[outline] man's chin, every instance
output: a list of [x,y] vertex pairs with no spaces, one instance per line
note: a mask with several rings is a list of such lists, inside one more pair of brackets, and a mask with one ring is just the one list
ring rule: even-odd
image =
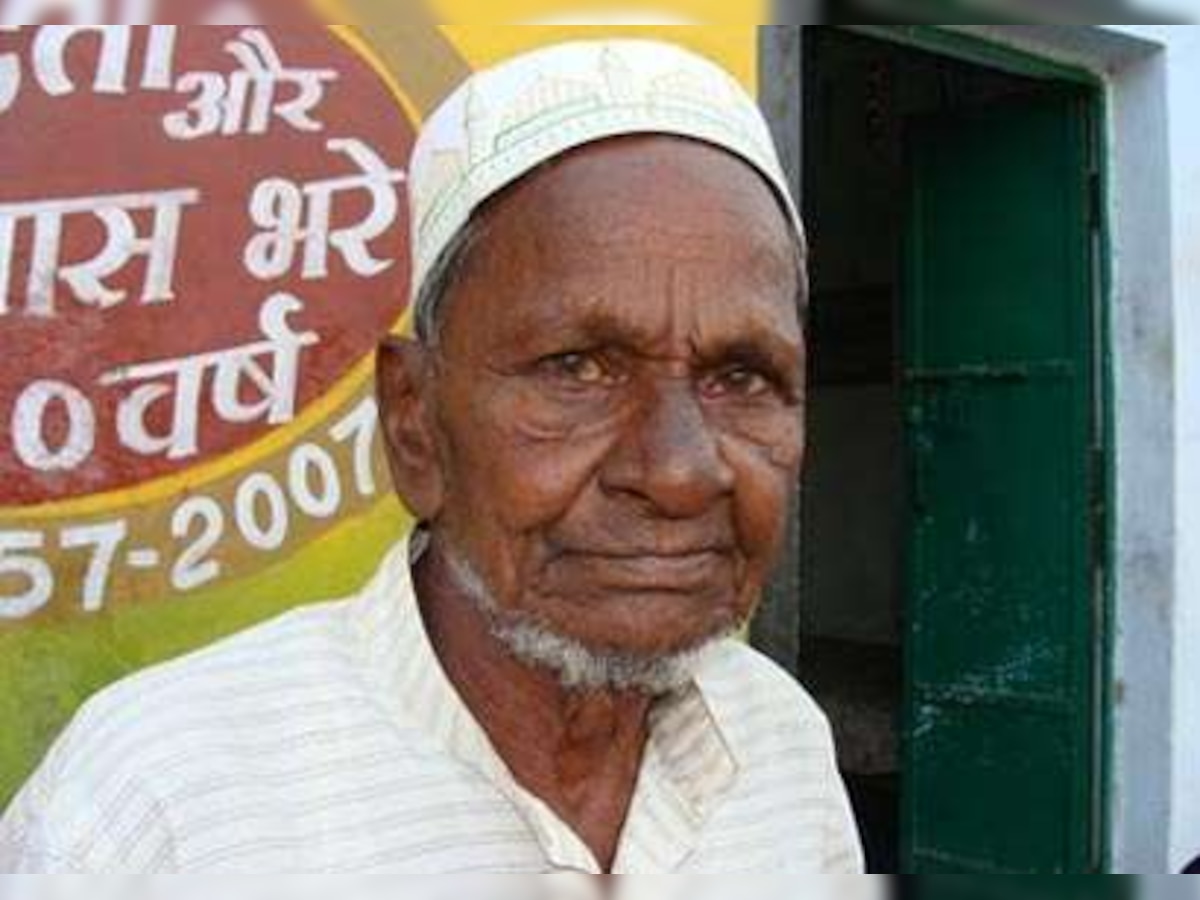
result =
[[573,690],[604,690],[620,692],[634,691],[656,696],[674,693],[691,685],[698,670],[715,647],[737,631],[737,627],[721,628],[701,638],[684,643],[676,650],[648,652],[594,646],[536,623],[518,621],[492,622],[492,634],[514,658],[531,667],[554,673],[566,689]]
[[[449,553],[450,568],[463,594],[484,618],[492,635],[515,659],[535,669],[553,672],[567,689],[578,690],[638,691],[656,696],[677,692],[691,683],[699,666],[718,643],[737,632],[744,623],[724,596],[710,601],[672,591],[656,591],[632,596],[627,592],[568,591],[571,596],[587,598],[587,602],[544,607],[539,615],[500,607],[485,581],[462,554]],[[614,623],[637,623],[629,633],[614,632]],[[697,605],[708,606],[711,614],[702,621],[697,616]]]

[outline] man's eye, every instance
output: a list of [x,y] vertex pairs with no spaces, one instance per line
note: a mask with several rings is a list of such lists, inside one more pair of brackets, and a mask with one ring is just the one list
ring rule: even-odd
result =
[[569,352],[544,358],[539,364],[539,370],[554,377],[565,379],[583,385],[602,385],[611,381],[611,376],[603,361],[594,354],[585,352]]
[[715,373],[705,380],[704,392],[711,396],[759,397],[774,391],[776,386],[771,378],[756,369],[745,366],[734,366]]

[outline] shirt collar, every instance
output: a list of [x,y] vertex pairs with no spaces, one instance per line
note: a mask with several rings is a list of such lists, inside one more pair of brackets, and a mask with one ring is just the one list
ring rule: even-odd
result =
[[[554,869],[601,873],[598,864],[581,839],[543,802],[520,787],[444,671],[425,630],[411,576],[411,564],[424,548],[420,534],[402,539],[387,554],[374,577],[348,607],[349,625],[370,683],[395,718],[431,738],[456,759],[479,772],[507,796],[532,831]],[[651,715],[650,736],[614,872],[628,874],[674,871],[696,849],[703,827],[738,775],[738,764],[732,746],[705,691],[703,670],[687,688],[656,703]]]

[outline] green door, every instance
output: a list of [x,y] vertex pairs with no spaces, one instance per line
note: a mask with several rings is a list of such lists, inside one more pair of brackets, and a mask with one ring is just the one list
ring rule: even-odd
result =
[[907,588],[907,674],[904,829],[904,866],[908,873],[1082,874],[1102,871],[1101,726],[1097,696],[1103,643],[1103,589],[1096,514],[1097,378],[1089,161],[1090,107],[1087,95],[1071,93],[1023,99],[917,122],[910,135],[912,190],[904,370],[911,470]]

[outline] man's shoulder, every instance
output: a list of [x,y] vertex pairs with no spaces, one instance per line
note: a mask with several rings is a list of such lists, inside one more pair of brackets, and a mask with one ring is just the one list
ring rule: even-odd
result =
[[345,639],[343,611],[348,601],[340,600],[298,608],[181,656],[137,672],[102,689],[83,704],[43,762],[34,780],[56,789],[73,783],[92,788],[103,782],[118,783],[122,772],[136,772],[139,781],[148,782],[158,772],[183,772],[179,759],[188,758],[187,770],[195,774],[207,765],[219,766],[251,746],[287,732],[309,710],[345,706],[347,686],[358,687]]
[[138,671],[104,688],[86,702],[74,722],[81,727],[94,720],[151,723],[155,715],[201,708],[210,703],[219,703],[226,712],[238,706],[238,700],[250,697],[270,698],[273,690],[287,684],[293,689],[315,684],[314,676],[342,666],[346,657],[343,641],[344,611],[348,601],[344,599],[296,608],[180,656]]
[[177,799],[207,785],[245,784],[248,770],[271,772],[276,759],[295,758],[303,729],[314,715],[334,722],[355,700],[343,634],[345,600],[296,609],[172,661],[153,666],[102,689],[82,706],[0,822],[0,862],[43,860],[29,865],[82,866],[115,864],[126,849],[121,834],[142,834],[141,844],[165,854],[171,842],[167,823]]
[[773,660],[741,641],[729,640],[722,643],[707,656],[698,676],[702,692],[725,730],[735,732],[745,745],[765,748],[784,742],[791,745],[824,749],[831,743],[829,720],[813,697],[794,676]]

